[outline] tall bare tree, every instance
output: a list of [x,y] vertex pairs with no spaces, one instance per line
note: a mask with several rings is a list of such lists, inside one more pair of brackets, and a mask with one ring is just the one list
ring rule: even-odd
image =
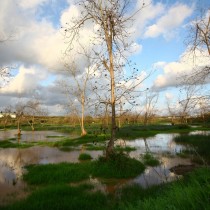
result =
[[88,104],[90,100],[91,99],[87,97],[88,95],[88,87],[90,87],[89,82],[91,78],[91,74],[93,74],[95,70],[94,71],[95,66],[91,66],[90,60],[87,53],[86,52],[84,59],[86,59],[87,64],[86,68],[82,67],[82,70],[78,63],[73,59],[72,57],[70,62],[69,63],[65,63],[66,70],[68,73],[71,80],[67,81],[64,80],[58,83],[64,93],[67,95],[69,102],[68,106],[67,106],[70,111],[77,116],[80,123],[81,131],[81,135],[83,136],[87,134],[85,127],[85,112]]
[[131,12],[135,5],[135,1],[127,0],[78,0],[78,6],[81,11],[81,15],[76,19],[72,19],[66,26],[64,30],[66,37],[69,41],[69,46],[67,50],[71,50],[74,46],[73,43],[80,38],[80,33],[84,27],[85,24],[92,25],[98,28],[95,31],[93,38],[93,46],[97,44],[97,47],[93,47],[93,51],[95,52],[95,59],[101,62],[101,72],[103,71],[109,78],[110,95],[111,117],[111,137],[107,147],[106,152],[107,158],[112,152],[113,154],[114,143],[116,132],[116,85],[115,76],[118,72],[122,72],[127,60],[126,57],[126,53],[128,53],[129,49],[132,45],[129,41],[131,33],[130,34],[130,29],[135,14],[145,6],[142,3],[142,7],[131,14]]

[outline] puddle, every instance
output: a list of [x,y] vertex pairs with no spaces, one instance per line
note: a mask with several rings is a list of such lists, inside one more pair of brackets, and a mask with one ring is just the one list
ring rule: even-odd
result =
[[[79,162],[78,158],[81,152],[80,150],[73,151],[69,152],[65,152],[61,151],[57,148],[43,147],[38,146],[25,149],[12,148],[6,149],[0,149],[0,204],[5,203],[5,197],[7,197],[20,192],[23,194],[27,186],[21,179],[22,176],[25,171],[24,166],[32,164],[46,164],[50,163],[71,162]],[[102,155],[102,151],[90,151],[92,152],[86,151],[95,159],[100,155]]]
[[138,155],[146,152],[150,152],[158,154],[169,153],[174,155],[184,149],[185,147],[181,145],[177,145],[173,140],[173,138],[180,134],[158,134],[154,137],[144,138],[135,139],[137,140],[126,141],[126,146],[136,147],[136,151],[133,151],[129,154],[133,157],[138,158]]
[[[49,142],[53,142],[61,140],[64,137],[74,138],[78,137],[77,135],[73,135],[71,134],[54,131],[22,131],[19,140],[23,142],[37,142],[42,141]],[[17,129],[13,130],[0,131],[0,140],[1,140],[11,139],[18,140],[17,131]]]

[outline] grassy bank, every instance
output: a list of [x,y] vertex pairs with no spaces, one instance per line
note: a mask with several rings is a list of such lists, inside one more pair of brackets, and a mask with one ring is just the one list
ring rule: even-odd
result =
[[185,154],[194,154],[195,157],[199,155],[200,157],[204,158],[207,163],[210,164],[210,134],[206,135],[197,134],[195,135],[181,135],[174,138],[175,142],[180,144],[189,145],[190,145],[192,149],[190,150],[191,149],[186,150]]

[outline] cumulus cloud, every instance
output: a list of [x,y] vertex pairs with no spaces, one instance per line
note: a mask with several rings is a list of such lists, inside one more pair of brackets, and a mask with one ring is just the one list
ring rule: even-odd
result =
[[174,29],[175,29],[183,23],[185,19],[191,15],[193,11],[193,8],[188,6],[184,4],[176,4],[170,8],[167,13],[159,18],[155,24],[148,26],[144,34],[144,37],[147,38],[154,38],[159,36],[162,35],[166,38],[170,38],[174,36],[173,35]]
[[21,66],[18,73],[11,81],[7,86],[1,89],[1,93],[4,94],[17,94],[29,93],[33,92],[37,89],[38,85],[41,80],[45,79],[46,75],[46,72],[42,71],[41,70],[34,67],[27,68],[23,66]]
[[29,9],[34,8],[43,3],[48,1],[50,0],[19,0],[18,3],[21,7],[25,9]]
[[[175,87],[178,85],[186,84],[187,80],[183,80],[188,76],[189,76],[193,73],[195,69],[202,68],[210,65],[209,57],[208,56],[208,52],[204,53],[197,51],[196,54],[197,59],[195,60],[193,55],[187,51],[180,56],[180,57],[179,61],[175,62],[171,62],[163,65],[163,74],[158,75],[158,76],[154,83],[154,88],[161,90],[170,87]],[[153,65],[158,65],[159,63],[155,64]],[[210,81],[205,81],[208,82]]]
[[[7,0],[5,1],[0,1],[0,38],[5,39],[9,38],[7,42],[0,43],[0,66],[16,66],[18,72],[10,82],[8,86],[0,89],[1,93],[0,106],[6,104],[5,100],[8,100],[7,96],[12,96],[17,97],[17,93],[29,98],[34,90],[38,89],[42,102],[50,106],[52,112],[56,110],[60,111],[59,104],[63,103],[65,99],[61,94],[55,84],[42,87],[45,80],[52,74],[57,78],[62,77],[62,75],[66,76],[63,65],[63,54],[66,49],[68,40],[64,40],[61,30],[54,26],[54,24],[42,14],[40,18],[39,9],[45,4],[53,0]],[[133,34],[130,40],[134,43],[131,47],[132,54],[142,52],[143,46],[136,41],[140,37],[156,37],[160,35],[169,36],[168,32],[179,26],[191,13],[191,8],[182,4],[175,5],[165,14],[166,6],[162,3],[156,3],[151,0],[146,0],[144,5],[149,5],[135,15],[133,25],[129,29]],[[73,17],[79,17],[81,9],[73,4],[73,0],[68,0],[68,7],[63,10],[58,18],[61,26],[65,27]],[[80,36],[80,43],[84,44],[88,48],[94,31],[99,27],[90,23],[82,29]],[[160,88],[167,85],[167,69],[181,68],[175,64],[167,64],[163,63],[156,63],[156,68],[164,68],[165,73],[156,82],[156,87]],[[76,56],[77,52],[73,51],[76,62],[80,64],[80,68],[87,66],[83,58]],[[137,9],[142,6],[142,0],[137,0]],[[79,44],[75,41],[74,46],[78,49]],[[158,20],[153,24],[156,17]],[[155,26],[157,27],[154,31]],[[39,17],[37,18],[37,13]]]
[[[146,7],[138,12],[135,17],[135,19],[133,23],[133,25],[130,30],[133,34],[133,38],[142,37],[144,32],[145,28],[150,21],[158,17],[162,14],[163,14],[165,7],[162,3],[155,3],[151,0],[146,0],[145,3]],[[141,8],[142,6],[142,1],[140,0],[138,0],[136,8],[137,10]]]

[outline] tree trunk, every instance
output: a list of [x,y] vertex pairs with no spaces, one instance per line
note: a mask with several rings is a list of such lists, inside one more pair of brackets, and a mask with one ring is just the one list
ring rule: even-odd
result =
[[82,111],[81,122],[81,136],[85,136],[87,133],[84,127],[84,110],[85,102],[84,95],[82,95],[81,98],[82,104],[81,102],[82,107]]
[[109,158],[109,157],[114,151],[114,142],[116,134],[116,120],[115,103],[115,87],[114,74],[113,63],[111,63],[110,73],[111,79],[111,108],[112,110],[111,123],[112,121],[111,126],[111,137],[106,150],[106,157]]

